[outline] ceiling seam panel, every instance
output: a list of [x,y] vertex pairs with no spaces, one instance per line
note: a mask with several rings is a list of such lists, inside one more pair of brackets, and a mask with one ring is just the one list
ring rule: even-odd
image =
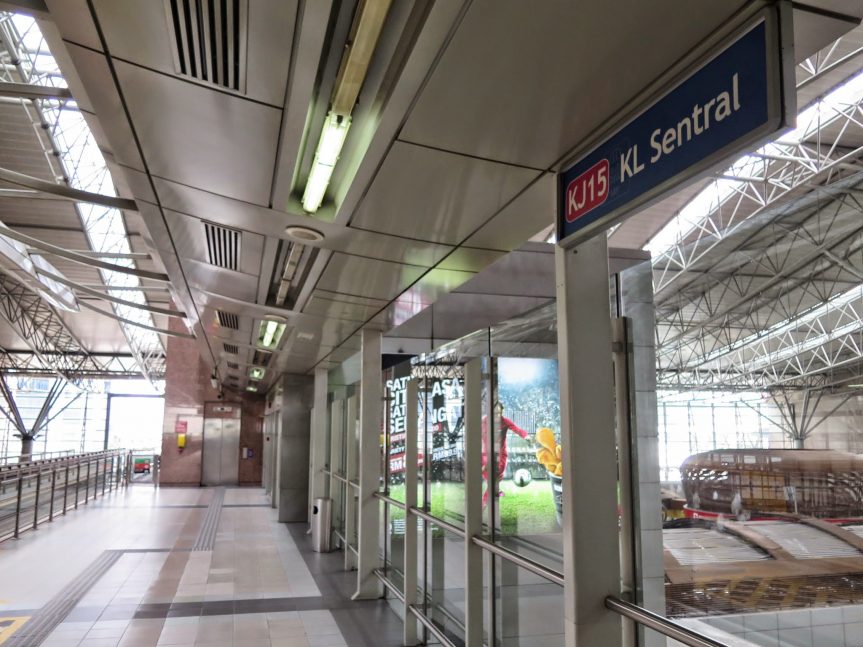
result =
[[514,163],[510,161],[501,160],[449,149],[409,140],[398,136],[395,141],[401,143],[437,152],[449,154],[479,161],[488,162],[496,164],[538,172],[549,172],[551,169],[542,168],[526,165]]
[[[399,139],[409,117],[451,43],[473,3],[473,0],[466,0],[452,23],[442,44],[431,63],[426,72],[395,129],[393,137],[382,152],[367,184],[351,209],[351,213],[345,222],[345,226],[350,226],[351,222],[358,211],[360,206],[374,183],[394,145]],[[343,209],[341,204],[337,213]]]
[[[170,74],[165,72],[121,57],[111,56],[112,60],[171,79],[173,81],[178,81],[196,87],[210,90],[216,93],[234,98],[242,99],[251,103],[282,111],[284,107],[254,98],[239,92],[231,92],[205,82],[196,82],[190,78],[179,75]],[[68,44],[99,55],[109,57],[108,51],[103,52],[70,39],[62,39],[64,43]]]
[[[92,0],[86,0],[89,11],[100,42],[104,50],[104,56],[109,69],[114,86],[119,98],[128,124],[155,198],[159,202],[159,196],[155,185],[149,172],[149,167],[126,101],[101,25]],[[194,299],[171,231],[160,203],[156,204],[177,261],[178,267],[187,293],[194,310],[198,325],[204,337],[204,341],[209,352],[213,365],[217,367],[219,363],[207,336],[197,304]]]
[[[369,318],[359,327],[347,336],[328,353],[312,366],[312,370],[327,359],[334,351],[339,349],[343,344],[372,320],[383,312],[393,304],[398,297],[409,291],[433,271],[450,256],[460,249],[460,245],[458,245],[434,266],[430,268],[408,286],[398,295]],[[537,177],[498,209],[484,222],[473,230],[464,240],[467,240],[481,229],[500,213],[525,193],[543,177],[547,174],[544,172],[540,172]],[[323,271],[318,278],[312,293],[316,290],[323,274]]]
[[[275,158],[273,164],[273,170],[271,178],[268,204],[269,208],[273,209],[277,180],[282,156],[283,142],[283,134],[285,127],[285,111],[291,92],[297,57],[297,30],[300,23],[304,2],[297,2],[291,39],[290,63],[285,86],[285,95],[280,109],[281,115],[277,137],[278,144],[275,148]],[[262,266],[261,280],[263,283],[265,274]]]

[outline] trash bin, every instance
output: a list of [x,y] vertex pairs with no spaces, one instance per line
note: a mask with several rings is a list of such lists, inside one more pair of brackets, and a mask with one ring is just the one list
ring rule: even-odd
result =
[[312,549],[316,552],[325,553],[330,551],[331,529],[331,517],[332,513],[331,509],[332,501],[330,498],[316,498],[313,505],[311,530],[312,528]]

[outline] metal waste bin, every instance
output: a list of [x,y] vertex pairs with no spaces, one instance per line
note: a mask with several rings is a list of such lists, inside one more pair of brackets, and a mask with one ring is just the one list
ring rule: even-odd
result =
[[330,498],[316,498],[313,505],[311,531],[312,529],[312,547],[315,552],[325,553],[330,551],[332,509],[331,511],[332,501]]

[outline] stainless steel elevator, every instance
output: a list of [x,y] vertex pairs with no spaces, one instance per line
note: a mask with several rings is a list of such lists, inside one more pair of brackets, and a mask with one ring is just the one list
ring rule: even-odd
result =
[[202,485],[206,486],[227,485],[238,485],[239,456],[240,450],[240,418],[204,418]]

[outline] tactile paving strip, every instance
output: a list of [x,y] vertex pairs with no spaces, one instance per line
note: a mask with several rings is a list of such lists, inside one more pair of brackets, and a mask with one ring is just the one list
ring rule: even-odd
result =
[[38,647],[56,627],[60,624],[91,588],[120,558],[125,551],[119,550],[108,550],[103,553],[43,607],[29,620],[5,643],[4,647]]
[[212,499],[209,505],[196,541],[192,548],[193,551],[206,551],[213,550],[215,542],[221,511],[225,496],[225,488],[221,487],[214,490]]

